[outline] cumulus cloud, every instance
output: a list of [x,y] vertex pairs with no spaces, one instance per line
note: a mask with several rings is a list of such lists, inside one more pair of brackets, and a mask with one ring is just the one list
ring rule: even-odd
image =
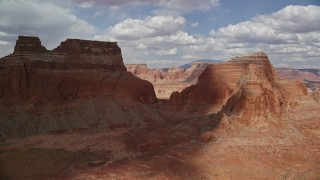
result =
[[[112,26],[107,28],[104,34],[95,36],[95,39],[100,40],[114,41],[118,41],[120,46],[123,50],[123,54],[125,63],[135,63],[139,58],[141,63],[144,61],[149,63],[158,57],[167,56],[177,56],[184,47],[191,45],[198,44],[197,39],[183,30],[187,20],[180,16],[160,16],[149,16],[143,19],[127,19]],[[170,60],[165,62],[171,62]],[[179,64],[179,61],[175,62]],[[159,62],[158,65],[162,65]]]
[[287,64],[284,62],[292,61],[299,62],[314,61],[320,54],[320,22],[320,6],[292,6],[290,5],[274,13],[267,15],[261,15],[247,21],[213,30],[210,33],[215,44],[219,44],[226,54],[242,54],[258,50],[263,50],[268,52],[272,58],[277,60],[276,64]]
[[[152,59],[158,56],[164,56],[173,55],[182,59],[203,58],[221,59],[226,60],[234,56],[241,55],[258,51],[266,51],[269,55],[275,66],[282,64],[298,63],[302,64],[307,61],[311,61],[315,62],[320,55],[320,29],[317,22],[320,22],[320,16],[316,13],[320,12],[320,7],[316,6],[288,6],[276,12],[268,15],[261,15],[247,21],[236,24],[226,26],[210,32],[210,36],[200,35],[193,35],[184,31],[186,20],[180,16],[152,16],[142,19],[128,19],[108,28],[104,36],[96,36],[97,39],[113,40],[119,41],[124,53],[125,61],[133,62],[131,60],[141,59],[141,61]],[[289,24],[292,28],[288,28]],[[147,53],[148,57],[144,57]]]
[[[66,38],[87,38],[91,36],[96,32],[96,28],[85,21],[78,18],[68,9],[60,7],[52,3],[44,2],[11,0],[9,1],[0,1],[0,40],[11,45],[5,47],[5,49],[11,49],[11,50],[18,35],[31,35],[40,36],[41,39],[48,48],[52,48],[58,45],[58,43]],[[2,56],[7,54],[1,54]]]
[[171,34],[182,28],[185,24],[185,20],[183,17],[163,16],[150,16],[142,20],[138,19],[127,19],[109,28],[108,27],[107,33],[108,35],[113,37],[118,40],[131,40],[158,36]]

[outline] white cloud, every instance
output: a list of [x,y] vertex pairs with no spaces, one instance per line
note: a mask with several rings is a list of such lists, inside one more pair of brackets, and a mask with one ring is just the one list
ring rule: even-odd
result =
[[9,43],[10,42],[0,40],[0,46],[3,45],[8,45]]
[[277,12],[270,15],[264,16],[260,16],[253,20],[258,21],[265,21],[265,24],[270,26],[277,30],[282,32],[295,33],[306,33],[314,31],[319,31],[320,27],[320,7],[318,6],[294,6],[290,5]]
[[176,55],[178,51],[178,49],[177,48],[173,48],[169,50],[166,50],[162,49],[155,52],[157,53],[155,54],[163,56],[164,55]]
[[[58,45],[63,40],[67,38],[89,38],[96,32],[96,28],[87,22],[76,17],[70,9],[60,7],[52,3],[36,1],[27,1],[12,0],[8,1],[0,1],[0,28],[1,32],[0,37],[2,41],[10,42],[12,47],[5,47],[8,48],[13,49],[13,43],[17,38],[18,35],[30,35],[39,36],[42,41],[48,48],[52,48]],[[2,56],[7,54],[0,54]]]
[[127,19],[107,29],[107,35],[112,37],[118,40],[134,40],[144,38],[168,35],[173,33],[182,28],[185,24],[185,20],[183,17],[165,16],[149,16],[144,19]]
[[195,23],[191,23],[191,27],[193,27],[193,28],[198,26],[200,24],[197,22],[193,22]]
[[[188,22],[181,14],[193,11],[203,11],[210,10],[219,5],[219,0],[199,0],[201,1],[181,0],[136,0],[132,1],[126,0],[71,0],[80,7],[87,8],[103,7],[97,9],[96,18],[104,18],[110,16],[117,16],[117,21],[122,21],[103,29],[98,29],[76,15],[85,16],[76,12],[79,8],[71,9],[75,6],[60,6],[49,0],[44,1],[36,0],[25,1],[19,0],[12,0],[8,1],[0,1],[0,57],[12,52],[15,40],[19,34],[39,36],[45,46],[50,49],[56,46],[63,40],[67,38],[78,38],[114,41],[118,41],[126,63],[146,63],[155,66],[165,66],[178,65],[194,59],[220,59],[225,60],[231,57],[262,50],[267,52],[275,65],[286,64],[296,66],[320,65],[320,6],[288,6],[274,13],[258,16],[247,21],[212,30],[208,36],[191,34],[185,31],[186,24],[191,27],[197,27],[199,22]],[[142,4],[151,5],[156,10],[147,17],[135,18],[128,18],[127,14],[123,15],[123,6],[130,7]],[[165,13],[173,13],[168,15]]]
[[286,62],[293,62],[319,61],[318,58],[320,54],[320,6],[288,6],[274,13],[267,15],[261,15],[256,17],[251,20],[232,25],[229,25],[210,32],[212,43],[218,44],[223,52],[226,56],[230,55],[243,54],[259,50],[267,51],[272,59],[277,60],[277,64],[286,64]]
[[299,35],[307,35],[307,33],[312,33],[317,32],[317,37],[320,30],[320,6],[287,6],[281,10],[270,15],[262,15],[255,18],[249,21],[243,22],[233,25],[229,25],[226,27],[221,28],[216,31],[211,31],[211,35],[215,37],[227,38],[232,39],[235,41],[247,42],[251,42],[256,43],[256,42],[265,43],[273,43],[277,44],[284,43],[296,43],[299,39]]
[[[183,52],[186,47],[197,44],[198,42],[197,38],[183,31],[186,21],[183,17],[179,16],[150,16],[143,19],[127,19],[117,24],[106,29],[106,31],[103,35],[99,35],[95,36],[95,39],[99,40],[118,41],[123,53],[125,63],[136,63],[138,58],[140,63],[150,63],[154,59],[160,58],[163,56],[173,56],[177,57],[178,53]],[[159,63],[158,65],[166,65],[163,63]],[[175,62],[179,64],[179,61]],[[170,61],[164,61],[167,62],[172,62]]]
[[78,6],[85,9],[86,8],[91,8],[93,6],[93,2],[83,2]]

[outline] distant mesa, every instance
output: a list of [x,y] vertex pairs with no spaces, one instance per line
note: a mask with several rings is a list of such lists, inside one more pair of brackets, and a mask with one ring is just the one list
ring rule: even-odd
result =
[[284,68],[276,68],[277,74],[279,74],[279,76],[285,79],[300,80],[302,80],[306,85],[309,89],[309,91],[316,91],[319,87],[320,89],[320,69],[302,69]]
[[169,99],[170,95],[175,91],[181,91],[185,88],[197,82],[199,76],[206,67],[210,64],[215,64],[220,63],[223,61],[213,60],[197,60],[179,67],[164,68],[156,69],[152,69],[148,68],[146,64],[126,64],[127,70],[139,78],[147,80],[153,83],[157,97],[161,99]]
[[218,60],[202,59],[200,60],[196,60],[186,64],[179,66],[179,68],[185,68],[183,69],[189,68],[193,65],[200,64],[216,64],[223,63],[223,61],[219,60]]

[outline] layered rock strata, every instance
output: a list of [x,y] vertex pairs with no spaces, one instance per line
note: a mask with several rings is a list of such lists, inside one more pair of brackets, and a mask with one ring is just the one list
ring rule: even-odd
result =
[[[104,42],[73,39],[68,39],[60,44],[58,47],[50,51],[41,45],[39,38],[35,37],[19,36],[13,54],[0,58],[0,139],[4,138],[19,136],[26,136],[41,133],[79,128],[107,128],[127,126],[135,124],[145,124],[144,118],[132,111],[127,112],[126,107],[132,104],[142,108],[144,104],[151,104],[156,102],[156,98],[153,86],[150,82],[140,79],[129,72],[127,72],[122,60],[121,50],[116,42]],[[137,117],[140,123],[135,122],[132,116]]]
[[100,95],[109,96],[116,98],[143,102],[144,103],[152,103],[156,100],[152,84],[136,77],[127,72],[122,60],[121,50],[115,42],[108,42],[90,41],[75,39],[68,39],[60,44],[61,45],[51,51],[47,51],[41,44],[39,38],[31,37],[19,36],[13,54],[0,59],[1,75],[0,100],[15,102],[27,102],[30,98],[37,97],[49,102],[92,97]]
[[[203,108],[211,110],[217,107],[216,112],[222,110],[222,112],[232,115],[238,115],[244,119],[249,120],[255,117],[265,117],[271,114],[273,115],[280,116],[282,112],[286,110],[287,105],[294,104],[295,100],[300,100],[307,95],[307,88],[301,81],[288,81],[280,80],[277,76],[266,54],[261,52],[246,56],[234,58],[225,63],[216,65],[209,65],[199,77],[199,79],[197,83],[185,89],[180,93],[173,93],[170,98],[171,104],[178,108],[183,108],[188,110],[199,110],[199,108]],[[195,104],[197,108],[195,109]]]

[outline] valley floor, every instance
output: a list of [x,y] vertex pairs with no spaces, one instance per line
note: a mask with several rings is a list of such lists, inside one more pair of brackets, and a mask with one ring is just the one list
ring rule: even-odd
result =
[[[320,117],[319,106],[301,103],[283,117],[269,121],[267,125],[250,127],[233,122],[228,128],[223,128],[220,122],[221,118],[220,114],[203,115],[189,114],[181,112],[176,113],[176,120],[161,126],[153,126],[145,128],[120,128],[107,132],[97,132],[93,129],[89,130],[79,130],[34,136],[22,139],[13,139],[1,144],[0,157],[0,167],[1,179],[320,179]],[[170,109],[162,108],[163,113]]]

